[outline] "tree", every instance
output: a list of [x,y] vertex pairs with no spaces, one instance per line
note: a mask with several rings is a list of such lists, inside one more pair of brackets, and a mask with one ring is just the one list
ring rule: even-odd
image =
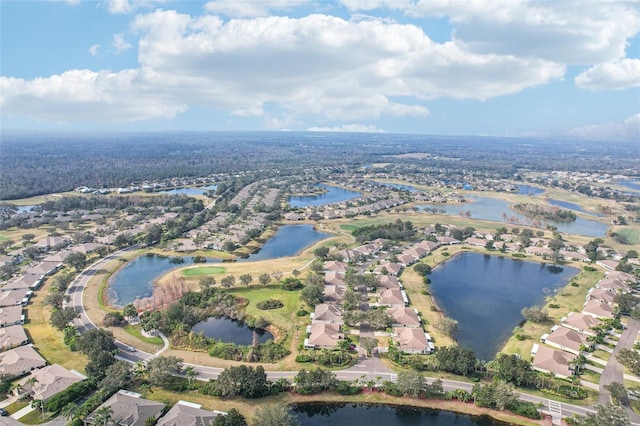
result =
[[238,410],[233,408],[228,411],[226,415],[218,415],[214,420],[211,426],[247,426],[246,420]]
[[629,406],[629,400],[627,390],[623,383],[617,382],[613,382],[604,386],[604,387],[618,403],[620,405],[625,406]]
[[458,321],[454,319],[447,317],[441,317],[433,326],[447,336],[452,337],[457,333],[458,329]]
[[590,413],[585,417],[578,417],[573,419],[573,424],[577,426],[625,426],[629,424],[629,419],[626,410],[622,407],[618,407],[611,404],[608,404],[603,406],[595,405],[596,413]]
[[312,307],[323,302],[324,287],[322,285],[308,284],[301,290],[300,296],[300,300],[304,302],[311,307]]
[[232,275],[228,275],[230,276],[225,276],[225,277],[221,279],[221,285],[226,288],[229,288],[235,285],[235,277]]
[[182,367],[182,359],[172,356],[159,356],[152,359],[148,362],[149,381],[152,385],[164,387],[173,381],[173,376],[180,374]]
[[89,330],[79,336],[76,340],[76,349],[81,352],[87,355],[91,358],[94,354],[104,351],[112,353],[117,353],[117,348],[114,337],[112,332],[99,328]]
[[378,347],[378,340],[372,337],[361,337],[359,341],[361,347],[365,349],[367,354],[367,356],[371,356],[374,350]]
[[113,411],[111,407],[105,406],[104,407],[98,408],[95,412],[92,419],[92,424],[99,426],[107,426],[111,424],[113,419]]
[[266,286],[271,280],[271,276],[267,273],[263,273],[258,276],[258,280],[259,282],[262,286]]
[[67,404],[61,409],[60,414],[63,417],[68,420],[72,420],[76,415],[78,411],[78,405],[74,402],[70,402]]
[[246,287],[248,287],[251,282],[253,279],[253,278],[250,273],[246,273],[239,276],[239,278],[240,282]]
[[31,233],[26,233],[22,235],[23,245],[28,245],[33,244],[33,239],[35,238],[35,234]]
[[527,361],[514,354],[510,355],[504,354],[499,354],[496,359],[495,365],[497,370],[496,377],[502,381],[515,383],[516,385],[520,386],[526,381],[531,369],[531,364]]
[[57,309],[52,312],[50,320],[51,324],[58,329],[62,330],[72,321],[81,315],[73,308],[69,307],[66,307],[62,309]]
[[251,426],[299,426],[300,424],[296,417],[290,413],[286,405],[282,404],[267,405],[257,410]]
[[397,376],[396,385],[398,390],[402,395],[407,396],[414,398],[419,398],[425,390],[427,384],[426,379],[422,375],[411,372],[400,372]]
[[329,248],[324,246],[323,247],[319,247],[314,250],[314,256],[316,257],[325,260],[329,253]]
[[614,296],[614,303],[618,304],[617,308],[620,313],[625,314],[630,314],[635,307],[638,303],[638,298],[631,294],[619,293]]
[[137,308],[132,304],[127,304],[123,309],[123,315],[124,317],[129,319],[130,320],[133,318],[137,317],[138,313]]
[[435,354],[439,369],[456,374],[463,375],[469,375],[474,372],[477,361],[474,351],[469,348],[464,348],[457,346],[450,346],[448,347],[439,347]]
[[270,394],[270,385],[265,371],[262,366],[252,367],[244,365],[238,366],[225,369],[219,376],[215,384],[215,389],[220,396],[226,397],[241,396],[245,398],[259,398]]
[[276,281],[280,281],[282,278],[283,274],[281,271],[277,270],[275,271],[273,271],[271,275]]
[[86,266],[87,260],[85,253],[80,252],[73,252],[68,255],[64,261],[64,263],[74,268],[78,271],[82,270]]
[[117,361],[107,367],[105,374],[105,376],[100,383],[100,388],[115,391],[122,388],[125,388],[132,376],[132,372],[129,363],[122,361]]
[[393,324],[393,320],[390,316],[385,309],[371,309],[365,312],[365,321],[375,330],[384,330],[388,328]]
[[63,304],[68,298],[63,292],[57,291],[53,291],[48,293],[43,302],[45,304],[50,306],[55,309],[61,309]]
[[192,381],[198,376],[198,373],[192,365],[185,367],[183,371],[187,379],[189,384],[191,385]]
[[236,244],[232,241],[228,240],[223,243],[222,248],[225,251],[229,252],[233,252],[237,248]]
[[621,349],[616,356],[617,360],[626,367],[630,369],[636,376],[640,376],[640,353],[632,349]]
[[548,320],[548,314],[546,310],[539,306],[534,306],[530,307],[526,307],[521,310],[521,313],[526,320],[531,321],[536,323],[540,323]]

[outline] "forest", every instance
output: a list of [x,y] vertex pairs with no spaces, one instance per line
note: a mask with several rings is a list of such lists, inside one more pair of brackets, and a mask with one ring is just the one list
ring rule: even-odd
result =
[[490,172],[499,177],[511,177],[524,171],[579,170],[585,172],[621,173],[639,169],[640,163],[637,148],[633,143],[604,144],[572,140],[553,140],[486,137],[454,137],[418,135],[276,132],[237,132],[89,133],[35,133],[19,131],[3,131],[0,158],[0,200],[9,200],[70,190],[82,186],[98,188],[116,188],[146,181],[185,177],[199,177],[252,171],[268,175],[286,175],[299,174],[309,168],[363,166],[382,162],[386,163],[415,164],[415,171],[423,171],[426,165],[433,170],[465,169]]

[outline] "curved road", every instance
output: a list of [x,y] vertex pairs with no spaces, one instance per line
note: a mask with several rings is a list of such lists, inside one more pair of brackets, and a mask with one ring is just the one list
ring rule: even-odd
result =
[[[87,315],[82,302],[84,291],[90,279],[108,262],[117,258],[123,253],[137,249],[140,246],[132,246],[109,255],[97,261],[78,275],[67,291],[70,298],[68,305],[79,311],[80,317],[74,320],[74,324],[81,332],[97,327]],[[379,362],[372,361],[361,355],[357,364],[345,370],[336,371],[337,378],[341,380],[385,381],[396,381],[396,375]],[[519,393],[521,400],[543,405],[543,413],[559,416],[584,415],[596,411],[591,407],[586,407],[557,402],[525,393]],[[138,350],[130,351],[128,346],[116,341],[119,351],[117,358],[132,363],[145,362],[163,352],[168,347],[167,342],[164,338],[165,347],[156,353],[152,354]],[[221,368],[182,363],[187,366],[193,366],[198,375],[198,379],[206,381],[216,378],[225,369]],[[470,392],[473,386],[471,383],[445,379],[441,379],[445,390],[463,389]],[[291,379],[297,375],[298,371],[266,371],[268,379],[274,381],[282,378]],[[633,418],[631,424],[640,426],[640,422]],[[436,379],[435,377],[426,377],[430,382]]]

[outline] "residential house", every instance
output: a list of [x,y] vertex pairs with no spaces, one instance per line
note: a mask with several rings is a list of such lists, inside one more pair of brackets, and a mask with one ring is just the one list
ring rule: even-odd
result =
[[[380,275],[388,275],[395,276],[399,275],[403,268],[403,265],[393,262],[382,262],[375,267],[373,273]],[[387,274],[383,274],[384,270],[386,270]]]
[[618,266],[619,262],[614,260],[599,260],[595,263],[610,271],[615,271],[616,267]]
[[393,321],[392,326],[397,328],[404,327],[421,327],[421,320],[418,315],[417,310],[408,307],[404,307],[396,306],[387,309],[387,314],[389,314]]
[[16,279],[8,282],[3,286],[2,291],[10,290],[15,289],[29,289],[33,290],[38,289],[44,279],[43,275],[28,274],[24,274]]
[[[16,391],[19,397],[28,396],[34,400],[43,400],[45,402],[55,395],[66,389],[73,384],[86,379],[86,377],[77,372],[68,370],[57,364],[53,364],[39,369],[32,370],[29,375],[18,382],[20,391]],[[33,384],[31,379],[36,379]]]
[[606,272],[606,278],[622,282],[629,283],[633,283],[637,282],[637,280],[634,275],[631,274],[626,272],[620,271],[609,271],[611,272]]
[[386,306],[399,306],[403,307],[407,304],[406,296],[404,296],[402,291],[398,289],[385,289],[380,292],[379,305]]
[[120,390],[112,396],[87,417],[83,421],[85,426],[93,424],[96,411],[104,407],[110,407],[112,411],[112,420],[116,425],[137,426],[145,426],[150,418],[158,419],[162,414],[166,405],[161,403],[141,398],[140,394],[135,393],[123,390]]
[[460,244],[460,241],[454,238],[446,236],[436,236],[436,238],[437,242],[441,245],[449,245]]
[[415,354],[430,354],[435,348],[428,333],[425,333],[422,328],[393,328],[394,337],[393,340],[400,347],[401,352]]
[[325,262],[324,263],[324,272],[327,273],[332,272],[341,274],[345,274],[347,270],[347,266],[345,263],[337,261],[327,261]]
[[590,300],[585,303],[583,307],[582,313],[598,318],[609,319],[613,319],[615,316],[612,306],[608,304],[595,300]]
[[394,276],[390,275],[379,275],[378,278],[378,288],[391,289],[401,289],[402,285],[399,280],[399,279]]
[[564,250],[560,250],[559,253],[561,255],[565,258],[563,259],[578,261],[586,262],[590,262],[591,260],[586,254],[578,252]]
[[24,289],[18,289],[6,291],[0,291],[0,307],[4,307],[20,305],[24,306],[28,303],[29,299],[33,293],[33,291],[28,289],[22,288]]
[[338,342],[340,340],[344,338],[344,336],[341,332],[340,325],[336,324],[317,322],[311,324],[308,330],[310,334],[308,338],[304,342],[305,348],[315,349],[330,348],[334,348]]
[[63,264],[59,262],[47,261],[43,261],[25,270],[25,272],[29,274],[41,276],[47,276],[51,275],[63,267]]
[[566,316],[561,319],[561,326],[569,328],[575,330],[580,333],[592,336],[595,336],[596,334],[592,329],[600,325],[601,324],[601,320],[593,316],[575,312],[571,312]]
[[157,421],[156,426],[211,426],[218,415],[226,415],[227,413],[215,410],[211,411],[202,409],[200,404],[183,401],[178,401],[168,412]]
[[618,280],[612,279],[606,278],[601,280],[596,284],[596,288],[602,289],[616,293],[630,293],[632,288],[626,283]]
[[573,373],[570,367],[576,356],[567,352],[536,344],[534,344],[532,350],[533,361],[532,362],[532,369],[547,373],[553,373],[556,377],[565,378],[570,377]]
[[478,247],[485,247],[488,241],[483,239],[471,237],[465,241],[465,244]]
[[548,255],[552,255],[553,251],[550,248],[542,247],[531,246],[524,249],[526,254],[531,255],[541,256]]
[[402,253],[404,254],[397,255],[397,263],[403,266],[403,267],[407,267],[411,265],[419,260],[417,256],[412,255]]
[[28,343],[28,338],[24,329],[20,324],[11,326],[0,328],[0,352],[16,347],[24,345]]
[[336,272],[327,272],[324,277],[324,281],[327,285],[342,286],[346,286],[346,284],[344,278],[344,274],[343,274]]
[[616,296],[616,293],[604,289],[593,287],[588,292],[586,296],[586,300],[595,300],[612,305]]
[[326,303],[341,303],[346,293],[347,288],[344,286],[329,285],[325,285],[323,291],[323,301]]
[[23,313],[23,308],[20,304],[16,306],[10,306],[0,307],[0,328],[9,326],[13,325],[24,324],[25,320],[25,316]]
[[44,258],[43,261],[47,261],[62,263],[72,252],[68,250],[61,250],[61,251],[49,255]]
[[42,367],[46,365],[46,362],[31,345],[17,347],[4,352],[0,353],[0,374],[14,377],[23,375],[34,369]]
[[341,324],[343,323],[342,316],[342,312],[337,306],[324,303],[315,306],[315,309],[311,316],[312,321],[316,322],[320,322]]
[[578,355],[586,348],[590,347],[591,343],[587,341],[587,335],[581,334],[574,330],[556,325],[557,326],[552,327],[550,334],[545,334],[541,336],[541,341],[546,344],[557,348],[561,350],[573,353]]

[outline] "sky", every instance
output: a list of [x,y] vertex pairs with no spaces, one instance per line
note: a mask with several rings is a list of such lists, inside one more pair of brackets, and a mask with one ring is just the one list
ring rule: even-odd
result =
[[346,131],[459,135],[545,136],[611,140],[640,140],[640,0],[619,1],[599,0],[267,0],[161,1],[146,0],[60,1],[0,0],[0,130],[20,129],[53,131],[114,130],[132,131],[197,130],[227,131],[242,130]]

